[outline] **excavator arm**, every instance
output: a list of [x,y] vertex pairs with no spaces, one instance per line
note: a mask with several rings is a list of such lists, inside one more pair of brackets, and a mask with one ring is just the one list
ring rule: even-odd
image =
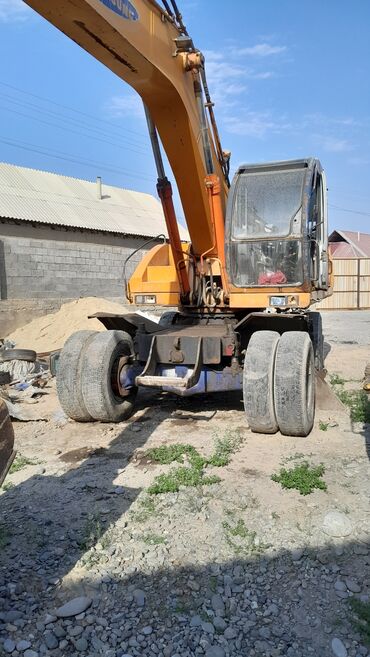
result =
[[192,252],[196,258],[205,254],[223,258],[221,239],[216,240],[213,211],[210,201],[210,190],[217,188],[217,204],[224,219],[227,188],[223,158],[216,130],[216,140],[212,139],[209,124],[205,119],[202,83],[205,79],[202,55],[195,48],[183,25],[179,14],[175,15],[166,1],[163,7],[153,0],[86,0],[24,0],[30,6],[137,91],[143,101],[159,135],[176,180],[192,244]]

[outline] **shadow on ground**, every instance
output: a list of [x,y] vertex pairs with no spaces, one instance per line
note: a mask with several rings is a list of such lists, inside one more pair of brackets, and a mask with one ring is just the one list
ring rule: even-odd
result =
[[[167,553],[166,562],[161,567],[144,559],[130,560],[130,537],[122,534],[102,548],[104,558],[98,576],[82,569],[69,578],[70,573],[94,541],[101,544],[119,519],[126,518],[141,489],[116,487],[113,483],[119,470],[124,469],[135,450],[144,446],[152,432],[149,421],[156,413],[156,406],[145,409],[140,419],[141,431],[134,434],[128,424],[107,448],[94,451],[77,467],[58,477],[35,476],[1,496],[3,527],[1,555],[0,600],[0,629],[4,636],[28,638],[32,634],[32,646],[38,653],[58,657],[81,654],[114,657],[125,655],[155,657],[193,656],[290,657],[329,657],[331,640],[336,637],[346,644],[350,655],[367,655],[352,619],[349,599],[353,594],[344,583],[336,590],[335,581],[353,580],[358,591],[355,595],[368,601],[370,586],[370,545],[363,540],[329,541],[323,534],[323,544],[315,549],[303,546],[301,552],[285,550],[274,553],[267,547],[229,556],[230,560],[218,562],[218,545],[210,545],[209,560],[201,564],[184,563],[179,563]],[[82,594],[90,595],[93,601],[88,614],[66,623],[51,621],[51,625],[45,626],[45,616],[63,601]],[[167,417],[180,408],[187,414],[220,408],[220,399],[172,400],[167,396],[158,396],[155,401]],[[60,644],[48,652],[44,637],[58,627]],[[221,408],[233,408],[241,402],[239,394],[222,396]],[[79,626],[88,647],[77,653],[78,635],[72,635],[69,628]],[[89,529],[97,517],[102,525],[96,537]]]

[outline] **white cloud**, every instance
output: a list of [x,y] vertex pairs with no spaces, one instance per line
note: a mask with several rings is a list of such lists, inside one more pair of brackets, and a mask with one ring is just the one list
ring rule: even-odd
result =
[[352,144],[346,139],[341,139],[334,137],[324,137],[322,144],[324,149],[329,152],[339,153],[340,152],[345,152],[353,150]]
[[225,121],[225,125],[228,132],[237,135],[258,138],[262,138],[266,136],[266,134],[272,132],[276,134],[290,129],[292,127],[283,119],[275,119],[267,112],[258,113],[258,112],[249,111],[239,118],[230,116]]
[[21,22],[27,20],[32,14],[32,10],[21,0],[0,0],[0,22],[6,23],[15,22]]
[[129,92],[121,96],[113,96],[110,100],[105,103],[105,110],[110,113],[111,116],[115,118],[127,117],[145,119],[145,114],[141,98],[137,93]]
[[239,48],[234,50],[234,54],[239,56],[247,55],[260,57],[264,57],[282,53],[287,50],[287,46],[273,46],[267,43],[261,43],[251,47]]

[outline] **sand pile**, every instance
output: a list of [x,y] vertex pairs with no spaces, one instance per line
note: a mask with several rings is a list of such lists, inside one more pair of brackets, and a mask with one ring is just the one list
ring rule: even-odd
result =
[[23,348],[32,349],[39,353],[51,351],[61,348],[70,335],[76,331],[84,329],[103,330],[103,325],[98,319],[88,319],[88,316],[99,312],[124,313],[127,307],[101,298],[89,297],[76,300],[63,305],[59,311],[35,319],[25,326],[17,329],[7,337],[15,343],[17,348]]

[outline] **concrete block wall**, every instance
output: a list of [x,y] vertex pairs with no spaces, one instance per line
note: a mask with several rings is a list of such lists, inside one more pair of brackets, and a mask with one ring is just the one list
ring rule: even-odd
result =
[[[114,297],[121,298],[124,303],[123,268],[124,262],[128,255],[145,242],[145,238],[135,238],[85,231],[64,230],[58,227],[32,225],[24,223],[0,222],[0,299],[70,299],[89,296]],[[153,247],[156,242],[135,254],[128,264],[127,272],[130,276],[148,248]]]

